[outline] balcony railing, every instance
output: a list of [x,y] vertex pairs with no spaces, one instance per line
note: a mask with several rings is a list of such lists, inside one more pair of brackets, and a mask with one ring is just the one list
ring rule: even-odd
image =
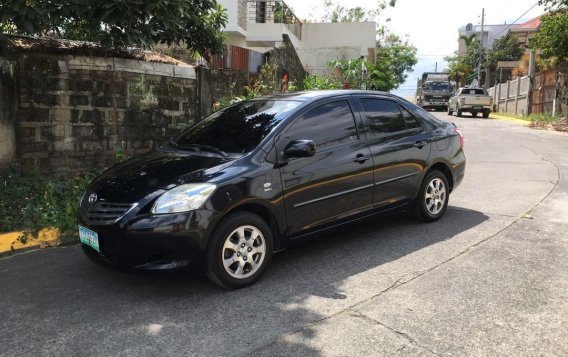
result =
[[302,23],[284,1],[278,0],[274,1],[248,1],[248,22],[257,23],[281,23],[287,25],[288,29],[299,39],[301,39],[301,25]]

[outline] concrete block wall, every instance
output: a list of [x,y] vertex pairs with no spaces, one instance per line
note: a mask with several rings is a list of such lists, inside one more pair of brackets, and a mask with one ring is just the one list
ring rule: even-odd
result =
[[0,59],[0,168],[6,165],[14,159],[16,152],[14,123],[15,105],[15,97],[16,91],[14,75],[15,69],[15,63],[11,61]]
[[128,154],[142,153],[160,145],[186,128],[196,120],[196,74],[194,68],[114,58],[98,58],[34,53],[17,58],[17,77],[18,83],[15,122],[17,156],[24,170],[38,169],[47,174],[61,175],[105,167],[113,163],[118,152],[122,151]]

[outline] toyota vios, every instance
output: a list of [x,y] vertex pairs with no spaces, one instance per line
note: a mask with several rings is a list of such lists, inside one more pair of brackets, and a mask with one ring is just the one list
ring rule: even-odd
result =
[[380,92],[352,91],[318,91],[266,97],[241,102],[211,115],[156,150],[116,165],[103,173],[89,185],[78,210],[79,235],[83,250],[93,260],[119,268],[152,270],[182,268],[198,268],[205,272],[211,281],[225,288],[239,288],[255,282],[266,269],[274,252],[333,227],[398,208],[406,208],[425,221],[435,221],[445,213],[450,193],[463,180],[465,165],[462,134],[453,124],[440,121],[424,110],[398,97]]

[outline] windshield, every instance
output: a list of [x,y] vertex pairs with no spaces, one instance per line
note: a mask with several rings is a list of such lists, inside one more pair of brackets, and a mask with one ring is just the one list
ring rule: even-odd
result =
[[302,102],[289,100],[253,100],[242,102],[214,113],[187,130],[174,140],[175,146],[183,148],[197,148],[204,151],[245,154],[256,148],[260,143],[290,111],[297,107]]
[[427,82],[425,85],[425,90],[434,91],[449,91],[450,89],[449,83],[445,82]]

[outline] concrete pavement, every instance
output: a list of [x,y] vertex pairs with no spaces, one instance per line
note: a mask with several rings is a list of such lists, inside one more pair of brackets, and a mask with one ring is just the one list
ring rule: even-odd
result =
[[131,275],[110,271],[91,264],[76,246],[43,250],[0,259],[0,317],[1,355],[271,355],[568,355],[568,263],[568,199],[568,134],[537,131],[513,123],[437,114],[441,119],[456,122],[465,135],[468,163],[465,181],[450,197],[450,208],[445,217],[434,224],[420,224],[405,216],[398,215],[351,227],[330,236],[303,244],[275,256],[271,267],[259,284],[237,291],[221,291],[199,277],[163,275]]

